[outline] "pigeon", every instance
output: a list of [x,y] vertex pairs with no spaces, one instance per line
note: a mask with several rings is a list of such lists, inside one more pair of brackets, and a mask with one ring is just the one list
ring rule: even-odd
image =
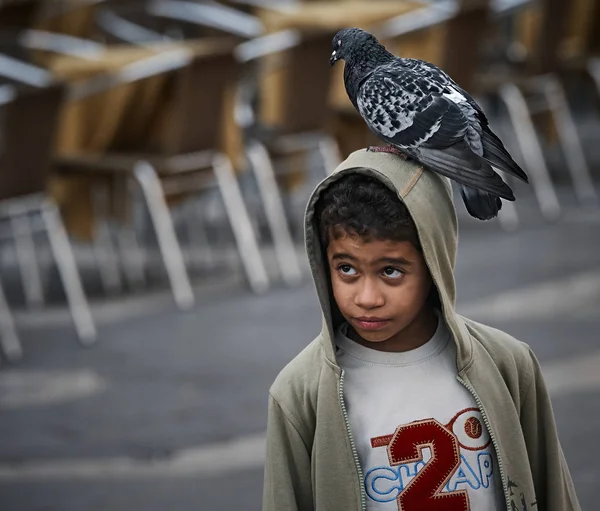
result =
[[528,176],[513,159],[499,138],[492,132],[484,112],[474,99],[442,70],[433,64],[418,59],[397,57],[391,53],[371,34],[358,28],[348,28],[338,32],[332,40],[333,51],[330,60],[331,67],[339,60],[345,60],[344,75],[345,88],[352,103],[373,133],[387,143],[387,147],[374,147],[369,149],[396,153],[415,160],[427,168],[457,182],[468,213],[475,218],[486,220],[496,217],[502,206],[501,199],[515,201],[513,191],[493,169],[499,170],[528,182]]

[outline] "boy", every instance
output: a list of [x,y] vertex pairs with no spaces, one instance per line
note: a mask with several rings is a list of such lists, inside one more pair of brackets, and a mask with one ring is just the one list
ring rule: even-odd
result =
[[355,152],[318,186],[308,204],[305,223],[307,252],[323,314],[322,333],[279,374],[270,393],[263,509],[270,511],[308,510],[327,511],[371,510],[494,511],[567,511],[580,509],[558,439],[548,394],[536,359],[529,347],[504,333],[459,316],[454,310],[455,290],[453,269],[457,245],[457,223],[449,181],[393,154],[362,151]]

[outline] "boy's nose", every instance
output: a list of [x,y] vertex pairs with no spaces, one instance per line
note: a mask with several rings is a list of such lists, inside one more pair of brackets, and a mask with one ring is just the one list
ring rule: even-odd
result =
[[360,288],[354,298],[355,305],[364,309],[371,309],[383,306],[385,302],[384,296],[379,289],[376,283],[367,279]]

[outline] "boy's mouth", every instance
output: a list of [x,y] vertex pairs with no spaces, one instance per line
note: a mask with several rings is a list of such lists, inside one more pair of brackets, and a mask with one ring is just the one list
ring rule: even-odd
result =
[[361,317],[357,318],[353,318],[357,325],[364,329],[374,330],[379,329],[385,326],[390,321],[382,318],[368,317]]

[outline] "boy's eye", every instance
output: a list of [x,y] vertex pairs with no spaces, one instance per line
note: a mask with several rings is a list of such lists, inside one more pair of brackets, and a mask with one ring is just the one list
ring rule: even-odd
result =
[[403,272],[400,270],[396,268],[391,267],[388,267],[384,268],[383,273],[386,277],[393,278],[398,278],[402,276]]
[[338,271],[344,275],[348,276],[352,276],[356,275],[356,271],[351,265],[347,264],[343,264],[338,266]]

